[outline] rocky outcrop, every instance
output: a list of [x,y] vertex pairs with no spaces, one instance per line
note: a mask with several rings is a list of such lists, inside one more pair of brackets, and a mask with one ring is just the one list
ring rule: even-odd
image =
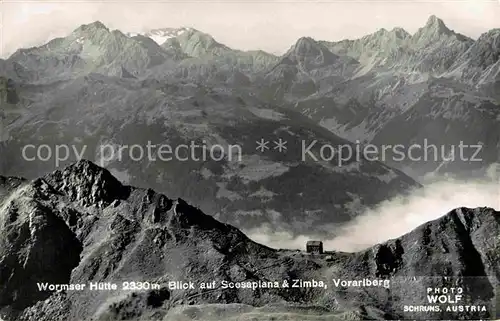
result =
[[[200,311],[214,303],[219,306],[205,317],[207,321],[240,303],[240,314],[265,306],[275,312],[295,310],[304,313],[324,315],[326,320],[348,314],[357,318],[385,319],[416,318],[452,319],[458,315],[454,312],[408,314],[403,311],[403,305],[422,305],[427,301],[427,288],[450,286],[461,287],[468,296],[467,302],[490,307],[497,286],[500,282],[499,235],[500,212],[490,208],[459,208],[398,238],[357,253],[328,253],[329,259],[320,255],[313,256],[297,251],[277,250],[255,243],[234,227],[221,223],[181,200],[173,200],[151,190],[123,186],[107,171],[88,161],[82,161],[21,186],[9,188],[10,194],[0,207],[0,314],[5,321],[18,320],[173,320],[170,315],[186,305],[196,305]],[[336,285],[334,280],[358,280],[363,278],[385,280],[391,283],[386,287],[344,287]],[[38,290],[39,284],[99,284],[102,290],[76,289]],[[224,289],[222,281],[257,285],[256,289],[234,288]],[[323,282],[327,286],[293,287],[294,280]],[[193,282],[194,288],[176,289],[168,286],[171,281]],[[489,310],[457,314],[465,318],[491,316]],[[148,282],[130,285],[125,290],[123,282]],[[192,320],[195,316],[188,314],[184,320]],[[116,289],[106,289],[115,283]]]
[[70,202],[75,202],[83,206],[98,205],[101,207],[105,207],[115,200],[127,197],[128,189],[121,184],[118,180],[107,171],[104,171],[91,162],[83,161],[74,164],[62,170],[58,170],[44,178],[33,182],[34,186],[39,186],[44,190],[48,188],[52,188],[57,192],[68,197]]

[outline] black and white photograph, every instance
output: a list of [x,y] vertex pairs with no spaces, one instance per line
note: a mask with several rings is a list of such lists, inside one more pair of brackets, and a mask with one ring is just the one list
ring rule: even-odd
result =
[[370,320],[500,320],[500,0],[57,0],[0,0],[0,321],[345,321]]

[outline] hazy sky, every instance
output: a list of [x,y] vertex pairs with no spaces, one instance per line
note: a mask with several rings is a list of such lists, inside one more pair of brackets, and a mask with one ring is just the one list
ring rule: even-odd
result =
[[383,27],[387,29],[399,26],[412,33],[424,24],[430,15],[434,14],[443,19],[450,28],[475,38],[487,30],[500,27],[500,0],[454,0],[432,1],[377,0],[361,1],[278,1],[274,0],[258,1],[109,1],[21,1],[5,0],[0,4],[3,18],[2,41],[3,57],[19,48],[42,44],[53,37],[66,35],[81,24],[99,20],[111,28],[126,31],[136,31],[153,28],[190,26],[211,34],[220,42],[238,49],[262,49],[270,52],[281,53],[287,49],[301,36],[308,36],[322,40],[338,40],[346,38],[357,38]]

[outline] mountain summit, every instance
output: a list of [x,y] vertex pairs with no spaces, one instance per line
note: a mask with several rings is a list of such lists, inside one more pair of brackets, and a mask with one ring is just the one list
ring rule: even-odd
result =
[[452,32],[445,24],[443,20],[434,15],[430,16],[424,28],[428,31],[432,31],[438,33],[444,34],[448,34]]
[[80,32],[82,31],[91,32],[99,30],[104,30],[109,31],[109,28],[105,26],[102,22],[98,20],[88,24],[84,24],[77,28],[74,32]]
[[307,69],[329,65],[333,64],[338,60],[338,56],[333,53],[327,48],[323,45],[310,37],[303,37],[297,40],[295,45],[290,48],[288,52],[283,57],[293,63],[297,63],[304,66]]
[[448,41],[456,41],[460,43],[465,42],[471,42],[473,40],[461,34],[456,33],[448,28],[442,20],[434,15],[431,15],[428,20],[424,27],[421,28],[412,36],[411,41],[414,47],[417,48],[424,47],[435,44],[439,42]]

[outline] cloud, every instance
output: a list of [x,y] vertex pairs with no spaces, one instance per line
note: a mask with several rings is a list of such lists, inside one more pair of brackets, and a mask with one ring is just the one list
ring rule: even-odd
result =
[[[434,177],[431,182],[427,182],[423,187],[415,190],[407,196],[399,196],[385,201],[366,211],[341,229],[340,233],[332,239],[323,240],[325,249],[350,252],[357,251],[405,234],[422,224],[440,217],[458,207],[491,207],[500,210],[500,183],[498,175],[500,164],[495,164],[489,171],[490,176],[482,179],[463,181],[444,177],[438,178]],[[247,234],[251,239],[274,248],[304,249],[307,240],[315,239],[315,235],[307,235],[295,236],[285,231],[274,231],[265,226],[261,228],[247,231]]]

